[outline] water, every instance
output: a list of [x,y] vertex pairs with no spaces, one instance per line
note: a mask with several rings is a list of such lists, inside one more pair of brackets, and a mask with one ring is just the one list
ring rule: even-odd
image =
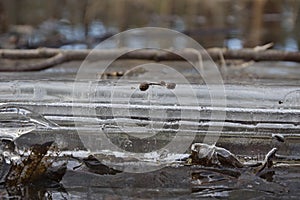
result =
[[[73,81],[40,80],[38,87],[33,80],[3,80],[1,86],[0,98],[3,102],[0,109],[1,134],[14,138],[19,149],[23,150],[34,144],[40,144],[46,141],[55,141],[61,152],[55,165],[59,165],[68,159],[67,170],[59,186],[52,188],[48,185],[33,188],[29,187],[24,190],[23,197],[46,198],[50,196],[55,199],[104,198],[205,198],[234,198],[242,194],[250,198],[296,198],[299,194],[299,139],[299,110],[298,97],[299,85],[268,85],[264,86],[225,84],[228,104],[226,108],[217,105],[211,106],[209,93],[205,85],[192,85],[199,100],[200,107],[188,98],[181,104],[174,105],[178,101],[169,90],[160,86],[152,86],[145,92],[138,89],[139,83],[130,80],[118,82],[118,84],[108,81],[92,82],[79,84],[97,85],[93,98],[87,94],[74,101],[72,90]],[[190,165],[184,161],[190,153],[188,148],[180,154],[169,151],[163,147],[181,130],[180,139],[182,143],[195,134],[194,142],[201,142],[207,134],[213,135],[217,133],[207,131],[208,126],[217,127],[223,125],[223,131],[216,144],[229,150],[245,163],[262,162],[266,154],[274,147],[278,148],[278,157],[273,163],[271,180],[255,176],[254,168],[246,167],[241,169],[223,167],[219,168]],[[123,172],[105,175],[84,165],[78,168],[81,162],[76,159],[86,158],[92,153],[103,163]],[[92,143],[104,133],[119,150],[106,148],[101,141],[96,148],[87,145]],[[226,112],[225,122],[221,123],[210,116],[213,111]],[[185,96],[188,85],[177,83],[174,92],[180,96]],[[111,103],[112,88],[120,92]],[[284,139],[283,143],[274,138],[274,133],[281,134]],[[96,108],[94,115],[85,115],[90,108]],[[186,111],[190,112],[187,117],[180,114]],[[129,102],[125,98],[128,94],[132,95]],[[7,195],[4,187],[1,192],[3,196]],[[157,170],[149,172],[154,166]],[[274,90],[282,91],[277,95]],[[149,138],[150,133],[158,133],[153,135]],[[196,116],[201,115],[200,121]]]
[[[139,66],[146,61],[118,60],[111,64],[107,72],[115,72],[122,71],[124,75],[121,81],[117,77],[107,76],[101,80],[88,82],[77,81],[78,97],[73,93],[74,81],[81,62],[71,62],[38,72],[0,73],[0,136],[3,140],[1,144],[1,179],[0,198],[59,199],[116,199],[155,198],[178,199],[218,198],[231,199],[245,198],[250,199],[278,198],[283,199],[298,199],[300,194],[299,151],[300,118],[299,85],[299,64],[283,62],[260,62],[243,67],[238,64],[230,64],[221,69],[226,95],[226,108],[222,103],[222,95],[217,94],[212,104],[210,93],[204,81],[186,62],[160,62],[170,66],[186,77],[191,86],[171,75],[162,76],[161,70],[132,70],[132,66]],[[92,48],[107,37],[124,30],[144,26],[155,26],[171,28],[189,35],[205,47],[224,47],[236,49],[273,42],[276,49],[297,51],[299,40],[299,2],[269,1],[263,6],[259,1],[241,1],[233,3],[229,1],[154,1],[153,5],[145,1],[110,1],[71,1],[50,1],[42,4],[38,1],[23,2],[6,1],[0,2],[0,10],[1,48],[34,48],[42,46],[70,49]],[[53,140],[59,149],[49,153],[54,158],[53,167],[59,167],[67,162],[67,170],[59,184],[51,182],[44,176],[37,185],[26,185],[19,194],[9,194],[10,189],[3,182],[12,162],[20,162],[20,155],[28,156],[33,145],[42,144]],[[245,166],[241,168],[203,166],[188,162],[191,143],[215,140],[217,146],[227,149],[241,161]],[[271,168],[264,169],[262,174],[258,175],[256,165],[264,162],[266,154],[273,148],[278,149]],[[140,83],[146,80],[156,82],[176,83],[175,89],[154,85],[143,91],[139,90]],[[127,47],[139,47],[146,42],[138,33],[126,40]],[[173,45],[180,48],[185,45],[182,40],[176,40]],[[192,88],[195,92],[196,101],[189,95]],[[216,113],[227,113],[222,121]],[[99,161],[87,158],[93,154]],[[113,43],[109,48],[118,47]],[[135,9],[142,12],[130,12]],[[94,70],[90,74],[99,73]],[[93,88],[91,92],[85,88]]]

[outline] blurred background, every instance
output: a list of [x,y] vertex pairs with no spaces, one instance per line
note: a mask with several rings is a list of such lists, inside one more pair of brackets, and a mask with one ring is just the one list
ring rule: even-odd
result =
[[129,29],[148,26],[165,27],[185,33],[195,39],[206,48],[213,47],[225,47],[235,49],[246,47],[253,47],[274,41],[274,48],[292,51],[298,51],[300,40],[300,18],[299,14],[300,0],[184,0],[150,0],[54,0],[50,1],[36,0],[0,0],[0,48],[18,48],[27,49],[40,47],[71,48],[91,48],[100,42],[114,34]]

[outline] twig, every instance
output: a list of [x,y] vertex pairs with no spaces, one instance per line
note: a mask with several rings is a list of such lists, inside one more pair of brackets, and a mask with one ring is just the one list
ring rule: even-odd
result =
[[63,63],[67,60],[65,55],[61,53],[58,54],[52,57],[48,58],[43,61],[31,64],[16,66],[13,67],[9,66],[1,66],[0,69],[2,71],[36,71],[46,69],[59,64]]
[[276,148],[271,149],[268,153],[267,153],[263,162],[262,166],[258,168],[258,170],[257,174],[258,174],[264,170],[266,168],[271,168],[273,164],[273,162],[272,161],[275,156],[275,152],[276,153],[278,149]]
[[211,58],[219,61],[221,53],[225,59],[241,59],[247,61],[253,60],[254,61],[287,61],[300,62],[300,52],[291,52],[275,50],[268,50],[258,51],[254,49],[247,49],[233,50],[221,48],[214,48],[201,51],[197,53],[188,49],[184,49],[179,51],[148,49],[144,49],[130,52],[125,54],[125,49],[101,50],[69,50],[45,48],[30,50],[16,50],[0,49],[0,58],[11,59],[30,59],[45,58],[46,60],[38,63],[14,67],[0,66],[0,71],[33,71],[45,69],[69,61],[84,60],[90,54],[98,60],[102,60],[109,59],[120,56],[119,59],[135,59],[161,61],[181,61],[187,59],[194,61],[198,61],[200,54],[203,60],[207,59],[207,52]]
[[255,51],[264,51],[271,48],[273,45],[273,43],[268,43],[266,44],[261,46],[257,46],[252,49]]

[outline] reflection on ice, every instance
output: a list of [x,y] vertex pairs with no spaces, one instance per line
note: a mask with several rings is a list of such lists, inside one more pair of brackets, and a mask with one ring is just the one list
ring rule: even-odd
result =
[[46,128],[50,129],[57,126],[55,123],[51,122],[40,115],[27,109],[21,107],[11,106],[4,106],[0,108],[0,138],[3,139],[7,139],[14,140],[20,136],[34,130],[38,127]]

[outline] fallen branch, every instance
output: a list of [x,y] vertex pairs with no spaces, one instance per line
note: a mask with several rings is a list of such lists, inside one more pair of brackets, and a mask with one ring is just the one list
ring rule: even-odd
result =
[[[83,60],[92,52],[92,56],[98,60],[105,59],[109,59],[123,55],[118,59],[130,59],[153,60],[157,62],[162,61],[182,61],[186,58],[192,61],[198,60],[200,54],[205,60],[207,55],[205,51],[201,51],[197,54],[193,49],[184,49],[180,51],[145,49],[134,51],[124,54],[126,52],[124,49],[104,50],[69,50],[45,48],[39,48],[41,49],[27,50],[16,50],[0,49],[0,58],[9,59],[36,59],[45,58],[45,60],[36,63],[12,67],[4,66],[0,66],[0,71],[34,71],[46,69],[65,62]],[[224,59],[238,59],[248,61],[252,60],[255,61],[285,61],[300,62],[300,52],[291,52],[276,50],[267,50],[247,49],[233,50],[222,48],[213,48],[205,50],[213,60],[219,60],[221,54]],[[182,58],[179,54],[184,56]]]

